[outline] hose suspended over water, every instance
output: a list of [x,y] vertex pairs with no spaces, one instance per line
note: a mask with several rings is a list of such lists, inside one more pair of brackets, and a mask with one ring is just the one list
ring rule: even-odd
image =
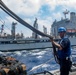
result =
[[[40,31],[36,29],[26,22],[19,17],[6,6],[2,1],[3,0],[0,0],[0,8],[9,15],[17,21],[23,25],[30,29],[34,32],[35,32],[40,35],[43,36],[49,37],[51,40],[53,37],[51,35],[45,34]],[[53,46],[53,50],[55,55],[54,55],[56,59],[56,52],[55,54],[56,50],[55,46]]]
[[17,21],[25,26],[38,34],[42,36],[46,36],[47,37],[52,38],[52,36],[47,34],[45,34],[36,29],[26,22],[19,17],[9,9],[8,8],[4,3],[0,0],[0,5],[2,6],[0,6],[3,11],[4,11],[13,18]]

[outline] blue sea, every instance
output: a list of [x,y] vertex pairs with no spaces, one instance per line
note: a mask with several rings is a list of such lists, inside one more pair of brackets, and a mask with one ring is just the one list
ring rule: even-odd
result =
[[[19,51],[9,52],[0,52],[1,55],[11,56],[15,58],[26,65],[27,72],[28,74],[37,73],[45,71],[52,71],[58,69],[59,69],[59,63],[58,65],[54,59],[53,52],[52,48],[48,48],[46,49],[42,49],[28,50]],[[72,49],[72,61],[75,62],[76,60],[76,50],[74,49]]]

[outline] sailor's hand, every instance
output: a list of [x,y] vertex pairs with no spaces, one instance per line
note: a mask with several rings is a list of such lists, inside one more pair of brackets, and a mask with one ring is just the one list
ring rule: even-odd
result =
[[53,36],[52,38],[51,36],[50,41],[53,42],[54,40]]
[[47,36],[50,40],[52,42],[54,37],[50,35],[47,34]]

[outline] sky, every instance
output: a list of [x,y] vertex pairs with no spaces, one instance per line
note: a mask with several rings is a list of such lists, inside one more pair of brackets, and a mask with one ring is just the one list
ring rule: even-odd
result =
[[[57,21],[61,20],[61,18],[65,19],[63,12],[66,11],[66,8],[69,12],[66,16],[68,19],[70,16],[70,12],[74,12],[76,13],[76,0],[2,0],[7,7],[11,10],[17,15],[32,26],[33,26],[33,24],[35,20],[35,18],[39,19],[37,21],[39,30],[42,32],[43,32],[43,26],[47,27],[47,33],[50,34],[51,28],[51,26],[56,19]],[[32,36],[32,31],[15,20],[8,15],[1,9],[0,10],[0,24],[1,26],[4,22],[4,32],[8,33],[9,35],[11,32],[11,26],[12,22],[17,22],[16,29],[16,34],[19,33],[23,33],[25,37],[29,37]]]

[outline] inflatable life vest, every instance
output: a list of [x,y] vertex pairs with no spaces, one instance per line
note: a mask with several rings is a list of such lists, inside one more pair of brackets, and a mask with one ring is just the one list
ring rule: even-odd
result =
[[26,71],[26,65],[20,62],[14,58],[12,57],[1,56],[0,59],[0,75],[26,75],[27,74]]

